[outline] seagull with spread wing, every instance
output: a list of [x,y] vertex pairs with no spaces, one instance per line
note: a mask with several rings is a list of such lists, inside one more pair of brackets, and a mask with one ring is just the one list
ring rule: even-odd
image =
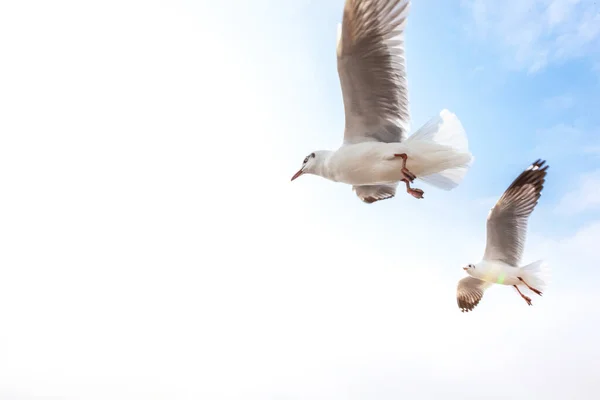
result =
[[485,290],[493,284],[509,285],[514,287],[520,296],[526,301],[528,305],[532,305],[532,299],[521,292],[527,289],[541,296],[546,283],[545,276],[547,271],[544,262],[540,260],[524,266],[519,267],[526,239],[528,219],[535,207],[541,195],[548,167],[543,160],[537,160],[518,176],[507,189],[489,213],[487,220],[487,242],[483,260],[477,264],[470,264],[463,268],[469,275],[459,281],[457,289],[457,303],[462,312],[472,311],[479,303]]
[[404,182],[408,193],[417,198],[423,198],[423,190],[411,187],[416,177],[442,190],[452,190],[462,181],[472,161],[465,132],[461,123],[454,113],[444,110],[407,138],[409,117],[404,51],[404,31],[410,4],[410,0],[345,0],[342,24],[338,28],[337,51],[337,66],[342,91],[345,113],[345,128],[343,145],[336,151],[314,151],[305,158],[299,171],[292,177],[292,181],[304,174],[315,174],[330,180],[351,185],[359,198],[367,204],[394,197],[399,182]]

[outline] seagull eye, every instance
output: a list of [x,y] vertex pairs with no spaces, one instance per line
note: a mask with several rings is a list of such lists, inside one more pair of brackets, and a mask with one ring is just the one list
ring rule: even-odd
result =
[[303,164],[306,164],[308,162],[309,158],[309,156],[308,156],[304,159]]

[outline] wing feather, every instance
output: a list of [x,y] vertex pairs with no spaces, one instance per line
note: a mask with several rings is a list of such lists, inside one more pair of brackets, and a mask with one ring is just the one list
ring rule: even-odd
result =
[[357,196],[364,202],[369,204],[394,197],[396,192],[397,184],[391,184],[389,185],[371,185],[353,186],[353,190],[355,191]]
[[518,176],[507,189],[489,213],[487,221],[487,242],[484,256],[484,260],[495,260],[502,261],[512,266],[518,266],[522,255],[527,232],[528,219],[540,198],[548,168],[544,160],[537,160]]
[[457,286],[457,303],[462,312],[468,312],[473,310],[478,305],[482,298],[485,290],[492,284],[469,276],[460,280]]
[[345,110],[345,127],[344,140],[347,144],[367,141],[398,142],[406,139],[409,119],[408,102],[408,94],[404,53],[404,31],[411,0],[346,0],[340,33],[338,27],[337,63]]

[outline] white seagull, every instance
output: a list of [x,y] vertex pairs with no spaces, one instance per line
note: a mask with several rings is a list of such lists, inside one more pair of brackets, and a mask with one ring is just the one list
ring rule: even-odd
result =
[[345,128],[343,145],[336,151],[314,151],[305,158],[300,170],[292,177],[292,181],[304,174],[314,174],[333,181],[352,185],[358,197],[364,202],[369,203],[394,197],[399,182],[404,182],[408,193],[417,198],[423,198],[423,190],[409,186],[417,178],[443,190],[452,190],[462,181],[472,161],[465,132],[461,123],[454,113],[444,110],[408,138],[407,134],[409,118],[404,53],[404,30],[410,4],[410,0],[346,0],[343,15],[343,21],[338,27],[337,52],[337,65],[343,97],[345,113]]
[[528,305],[532,305],[531,298],[522,293],[521,289],[528,289],[541,296],[543,290],[546,285],[545,276],[548,271],[543,261],[539,260],[522,267],[518,266],[522,256],[527,233],[528,218],[534,209],[541,195],[548,167],[543,160],[537,160],[518,176],[511,184],[488,214],[487,223],[487,242],[483,260],[476,264],[471,264],[462,268],[471,276],[460,279],[457,289],[457,303],[462,312],[467,312],[473,310],[481,300],[485,289],[494,284],[509,285],[514,287]]

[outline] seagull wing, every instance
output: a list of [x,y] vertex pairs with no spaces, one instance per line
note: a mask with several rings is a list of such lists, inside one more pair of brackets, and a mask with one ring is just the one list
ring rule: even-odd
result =
[[519,264],[522,254],[526,238],[528,219],[535,207],[541,195],[548,167],[543,160],[537,160],[517,177],[504,193],[489,213],[487,220],[487,242],[483,260],[498,260],[515,267]]
[[382,185],[371,185],[353,186],[353,190],[355,191],[357,196],[364,202],[370,204],[382,200],[389,199],[395,196],[397,186],[397,182],[396,184]]
[[391,142],[399,142],[406,139],[409,117],[407,87],[404,54],[404,30],[411,0],[346,0],[341,27],[338,27],[337,64],[343,97],[345,113],[345,124],[344,143],[354,143],[370,141]]
[[457,303],[462,312],[468,312],[473,310],[479,303],[483,296],[485,289],[486,289],[493,284],[469,276],[462,279],[458,282],[457,291]]

